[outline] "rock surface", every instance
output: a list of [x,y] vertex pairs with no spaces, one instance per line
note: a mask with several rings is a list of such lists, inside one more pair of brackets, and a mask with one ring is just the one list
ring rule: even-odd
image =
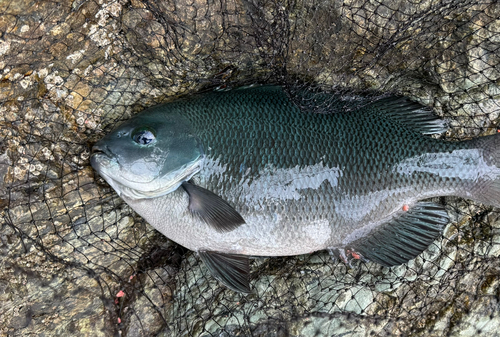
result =
[[500,228],[497,210],[454,198],[446,198],[452,220],[440,240],[408,265],[387,269],[374,264],[359,264],[350,269],[321,252],[308,256],[254,260],[252,266],[254,294],[243,296],[224,289],[209,276],[197,257],[165,239],[132,212],[92,170],[89,164],[89,147],[110,128],[143,108],[209,87],[228,87],[258,82],[311,83],[344,92],[398,92],[431,107],[450,124],[447,136],[454,139],[496,132],[500,108],[500,6],[496,3],[377,0],[321,1],[146,1],[134,0],[0,1],[0,203],[2,211],[0,237],[0,334],[7,336],[247,336],[380,335],[469,336],[498,334]]

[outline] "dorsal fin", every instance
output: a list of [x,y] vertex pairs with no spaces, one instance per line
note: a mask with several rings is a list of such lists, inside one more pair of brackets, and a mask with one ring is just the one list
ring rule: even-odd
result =
[[335,89],[329,90],[309,85],[306,86],[290,85],[285,88],[285,92],[289,98],[302,112],[320,114],[333,114],[348,111],[356,110],[365,105],[371,100],[369,98],[354,94],[349,94],[344,90]]
[[351,94],[341,91],[328,92],[316,87],[301,87],[291,86],[287,88],[286,93],[295,105],[304,112],[326,114],[359,110],[368,111],[374,115],[394,120],[423,134],[439,134],[445,132],[447,128],[446,122],[433,114],[431,109],[424,106],[405,97],[399,96],[392,96],[383,98],[373,101],[373,96],[367,95]]
[[414,130],[423,134],[439,134],[445,132],[447,128],[446,122],[433,114],[431,109],[427,108],[416,102],[411,101],[407,98],[399,96],[393,96],[378,100],[367,106],[365,108],[373,111],[379,114],[390,118],[413,129]]

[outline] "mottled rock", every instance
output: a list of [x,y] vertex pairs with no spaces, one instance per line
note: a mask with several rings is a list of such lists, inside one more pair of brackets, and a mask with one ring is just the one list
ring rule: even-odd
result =
[[382,335],[492,335],[498,323],[498,260],[500,244],[498,211],[453,197],[446,200],[452,221],[440,239],[414,261],[400,267],[384,268],[371,263],[356,263],[351,269],[322,252],[307,256],[252,260],[252,294],[247,296],[228,291],[215,281],[192,252],[185,256],[130,210],[89,166],[90,146],[110,128],[146,107],[208,87],[228,87],[259,82],[312,83],[346,93],[358,92],[376,96],[371,90],[402,93],[430,107],[447,120],[451,130],[445,135],[453,139],[496,133],[500,108],[499,68],[500,8],[495,2],[377,1],[234,1],[230,2],[110,0],[71,1],[0,1],[0,203],[2,214],[0,234],[0,327],[2,335],[89,336],[213,336],[305,336],[349,333],[353,336]]

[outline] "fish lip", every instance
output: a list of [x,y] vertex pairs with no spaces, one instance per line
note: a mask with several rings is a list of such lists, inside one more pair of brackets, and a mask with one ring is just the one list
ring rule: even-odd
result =
[[[105,168],[105,164],[103,167],[102,159],[104,159],[108,161],[113,161],[114,156],[107,146],[94,145],[92,148],[90,158],[90,164],[99,175],[103,176],[104,174]],[[97,159],[100,158],[101,160]]]
[[103,157],[109,161],[113,160],[114,157],[112,153],[109,148],[105,145],[104,146],[98,145],[94,145],[91,150],[90,161],[91,166],[100,174],[102,173],[102,169],[101,165],[98,161],[97,157]]
[[[107,165],[102,162],[103,159],[109,162],[113,162],[121,168],[122,166],[115,156],[106,145],[102,146],[94,145],[91,150],[90,163],[94,170],[106,180],[111,180],[116,182],[126,187],[126,185],[121,183],[110,174],[106,174],[106,167],[110,165]],[[129,182],[134,183],[150,183],[159,177],[155,176],[148,181],[142,181],[128,180]]]
[[91,154],[92,156],[96,154],[103,154],[107,156],[108,157],[112,157],[112,154],[108,147],[105,144],[104,146],[98,145],[97,144],[92,147]]
[[103,171],[100,163],[97,158],[100,157],[105,157],[106,159],[110,159],[109,158],[105,153],[101,152],[94,152],[96,153],[92,153],[90,157],[90,162],[91,166],[98,174],[102,176],[103,175]]

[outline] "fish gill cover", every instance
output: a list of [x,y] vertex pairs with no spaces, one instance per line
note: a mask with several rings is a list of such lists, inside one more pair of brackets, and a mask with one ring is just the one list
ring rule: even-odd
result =
[[[89,166],[90,147],[117,124],[145,108],[181,96],[216,87],[228,88],[255,83],[279,83],[287,87],[293,99],[295,90],[305,84],[341,93],[347,99],[361,93],[367,100],[388,93],[399,93],[434,109],[435,113],[448,121],[449,129],[443,137],[453,140],[496,133],[500,107],[500,5],[493,1],[388,1],[366,0],[338,1],[282,0],[187,1],[95,0],[53,1],[5,0],[0,2],[0,203],[1,207],[0,248],[0,334],[7,336],[345,336],[397,335],[454,336],[499,335],[500,220],[498,210],[458,198],[442,198],[452,219],[440,238],[416,259],[399,267],[386,268],[373,263],[355,263],[351,269],[342,262],[333,262],[327,252],[287,258],[259,258],[251,262],[251,283],[256,292],[246,296],[227,289],[213,279],[195,254],[172,243],[137,216]],[[328,107],[328,99],[297,103],[319,111]]]

